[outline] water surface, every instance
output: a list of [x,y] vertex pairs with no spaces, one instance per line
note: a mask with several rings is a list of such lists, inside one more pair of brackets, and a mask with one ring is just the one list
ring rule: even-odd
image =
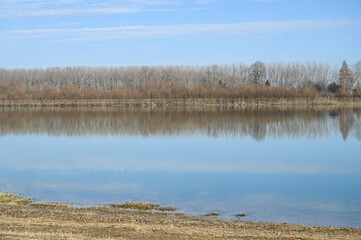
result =
[[221,217],[234,218],[236,213],[241,212],[248,214],[243,220],[286,222],[332,226],[348,226],[361,227],[361,109],[322,108],[222,109],[213,108],[160,108],[148,109],[86,108],[22,109],[0,109],[0,191],[10,191],[22,193],[30,197],[41,197],[43,201],[69,202],[78,205],[104,204],[131,201],[153,202],[180,207],[181,212],[197,215],[213,211],[221,212]]

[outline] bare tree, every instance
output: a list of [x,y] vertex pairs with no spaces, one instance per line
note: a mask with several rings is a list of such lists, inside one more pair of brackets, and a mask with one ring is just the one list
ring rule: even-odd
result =
[[355,83],[357,87],[360,87],[361,83],[361,61],[359,61],[355,63],[352,70],[353,70],[353,76]]
[[250,68],[250,75],[251,81],[255,84],[262,84],[264,83],[266,79],[267,69],[265,63],[264,63],[260,61],[257,61],[251,65]]

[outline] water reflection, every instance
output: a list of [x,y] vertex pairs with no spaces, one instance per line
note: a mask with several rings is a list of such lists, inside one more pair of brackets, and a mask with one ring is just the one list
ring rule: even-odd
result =
[[78,109],[74,108],[66,109],[5,109],[0,110],[0,135],[17,134],[46,134],[52,136],[76,136],[99,135],[172,136],[204,135],[214,137],[226,136],[243,137],[249,136],[260,141],[268,137],[279,138],[309,138],[326,137],[339,131],[345,141],[351,135],[361,141],[361,108],[350,108],[346,109],[340,108],[319,109],[311,108],[280,108],[266,109],[262,108],[242,109],[223,109],[219,108],[211,109],[184,108],[160,109],[116,109],[110,108],[92,109]]
[[108,108],[0,109],[0,190],[19,192],[31,197],[42,197],[44,201],[56,201],[69,202],[81,205],[130,201],[154,202],[180,207],[182,212],[196,215],[217,210],[224,217],[233,217],[236,212],[242,211],[248,214],[245,220],[271,221],[340,226],[352,226],[361,227],[361,165],[360,156],[361,124],[361,108],[278,108],[227,109],[215,108],[186,108],[154,109]]
[[147,201],[180,207],[182,212],[195,215],[200,215],[212,211],[221,212],[221,217],[234,218],[236,213],[242,211],[248,215],[243,220],[286,222],[332,226],[352,227],[361,227],[361,194],[357,186],[361,179],[361,175],[336,175],[332,177],[328,175],[299,175],[287,174],[283,175],[269,174],[246,174],[231,172],[224,173],[164,172],[136,172],[105,170],[13,170],[0,168],[0,181],[7,181],[11,187],[0,187],[0,190],[9,190],[23,193],[30,197],[37,197],[41,196],[43,201],[55,202],[60,201],[83,206],[130,201]]

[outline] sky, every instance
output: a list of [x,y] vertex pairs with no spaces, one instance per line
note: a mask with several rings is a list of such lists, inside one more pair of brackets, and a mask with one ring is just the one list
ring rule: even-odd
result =
[[0,68],[43,68],[57,66],[117,66],[140,65],[193,65],[251,63],[255,61],[274,62],[302,62],[311,61],[324,62],[340,66],[344,59],[351,65],[361,59],[361,0],[185,0],[103,0],[0,0]]

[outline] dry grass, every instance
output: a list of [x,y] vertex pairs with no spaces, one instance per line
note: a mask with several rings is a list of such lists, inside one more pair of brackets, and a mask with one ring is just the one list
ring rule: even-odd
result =
[[156,210],[163,212],[171,212],[179,210],[178,208],[174,207],[158,207]]
[[146,202],[147,203],[137,202],[126,202],[122,204],[110,204],[102,206],[81,207],[77,207],[73,206],[68,203],[32,203],[33,199],[23,197],[21,194],[17,194],[8,192],[0,193],[0,204],[5,205],[9,205],[28,206],[34,208],[47,208],[54,209],[73,210],[77,210],[81,209],[88,210],[92,210],[108,212],[116,212],[120,209],[124,209],[142,211],[148,211],[152,210],[162,212],[169,212],[176,211],[179,209],[175,207],[165,206],[161,206],[157,204]]
[[[31,200],[16,194],[6,192],[0,194],[0,239],[14,240],[21,239],[67,239],[71,240],[85,239],[89,240],[98,239],[311,239],[339,239],[352,240],[361,239],[361,230],[354,228],[334,228],[288,224],[266,223],[260,223],[189,216],[178,213],[174,214],[158,212],[176,210],[172,207],[161,207],[157,204],[133,202],[127,202],[123,204],[112,204],[105,206],[98,206],[82,208],[72,206],[68,204],[52,203],[39,203],[31,204]],[[217,211],[202,216],[218,216]]]
[[216,212],[210,212],[212,213],[208,213],[201,215],[204,217],[215,217],[220,216],[220,213]]
[[86,209],[70,209],[38,208],[23,206],[0,204],[0,239],[12,240],[17,239],[67,239],[71,240],[80,239],[92,240],[97,239],[310,239],[336,239],[355,240],[361,238],[361,230],[353,228],[333,228],[290,224],[260,223],[189,216],[177,214],[158,214],[151,211],[132,211],[119,209],[117,213],[107,213]]
[[165,206],[166,207],[161,207],[160,205],[152,203],[146,202],[147,203],[135,202],[125,202],[127,203],[119,204],[109,204],[110,209],[111,208],[118,209],[132,209],[136,210],[145,211],[154,210],[163,212],[174,211],[178,210],[178,208]]
[[5,193],[0,193],[0,204],[16,205],[20,206],[24,206],[29,205],[32,201],[33,200],[29,198],[25,198],[18,194],[16,194],[8,192],[3,192]]
[[0,203],[3,204],[8,204],[16,201],[19,197],[17,194],[14,194],[9,192],[5,192],[0,194]]
[[30,207],[39,208],[44,208],[61,209],[75,209],[75,207],[74,207],[69,204],[65,203],[66,204],[56,203],[33,203],[35,204],[30,204]]
[[159,206],[158,204],[154,204],[147,202],[148,203],[134,202],[127,202],[123,204],[110,204],[108,205],[112,208],[119,209],[119,208],[126,209],[132,209],[145,211],[150,210],[154,210],[158,208]]

